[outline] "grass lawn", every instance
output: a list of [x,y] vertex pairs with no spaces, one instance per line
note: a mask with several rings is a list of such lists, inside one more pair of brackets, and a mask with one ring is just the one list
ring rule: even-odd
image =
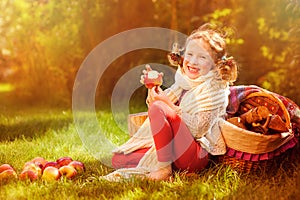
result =
[[[173,182],[163,181],[158,182],[143,180],[130,180],[119,183],[111,183],[98,178],[112,171],[112,169],[104,165],[90,153],[90,152],[83,144],[81,139],[78,134],[73,121],[71,110],[61,110],[29,109],[10,111],[3,109],[0,115],[0,164],[7,163],[13,166],[19,175],[25,163],[35,157],[40,156],[50,161],[53,161],[60,157],[67,156],[71,157],[76,160],[82,161],[86,167],[86,172],[72,180],[61,179],[57,181],[51,181],[39,180],[32,182],[28,181],[12,180],[0,183],[0,199],[57,199],[61,200],[66,199],[252,199],[300,199],[300,169],[299,164],[289,171],[280,168],[276,174],[270,175],[266,173],[262,173],[258,175],[246,175],[240,174],[225,166],[219,165],[209,168],[200,174],[188,176],[183,173],[175,175]],[[100,110],[97,115],[105,133],[117,144],[124,142],[128,137],[123,131],[115,126],[113,118],[111,114]]]

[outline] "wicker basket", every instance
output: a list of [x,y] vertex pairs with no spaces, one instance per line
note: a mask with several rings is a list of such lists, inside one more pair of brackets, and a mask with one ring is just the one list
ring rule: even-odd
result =
[[128,117],[128,127],[129,135],[132,136],[135,132],[136,134],[136,132],[144,122],[148,116],[148,113],[146,112],[142,112],[140,113],[129,114]]
[[[230,148],[236,151],[241,154],[245,153],[250,154],[257,156],[275,151],[276,149],[292,140],[294,136],[291,127],[290,117],[288,112],[281,100],[276,97],[270,93],[262,91],[263,92],[258,92],[252,93],[246,97],[244,101],[240,105],[239,109],[237,113],[239,115],[244,113],[251,109],[262,105],[268,107],[269,111],[273,114],[278,114],[282,119],[285,123],[289,130],[289,131],[285,133],[281,133],[270,135],[265,135],[258,133],[253,132],[240,128],[226,121],[225,124],[221,125],[221,129],[226,145]],[[274,169],[284,162],[288,157],[291,151],[287,150],[279,155],[272,157],[274,158],[269,159],[253,161],[239,158],[227,154],[220,156],[215,157],[215,161],[222,164],[231,166],[234,169],[240,172],[248,173],[252,172],[256,172],[259,170],[269,171],[270,168]]]
[[217,156],[213,158],[214,162],[221,163],[227,166],[230,166],[232,169],[241,173],[250,174],[248,173],[269,172],[275,172],[281,167],[285,168],[289,167],[290,168],[292,162],[292,156],[294,149],[290,149],[280,155],[268,160],[252,161],[241,159],[236,158],[228,155]]

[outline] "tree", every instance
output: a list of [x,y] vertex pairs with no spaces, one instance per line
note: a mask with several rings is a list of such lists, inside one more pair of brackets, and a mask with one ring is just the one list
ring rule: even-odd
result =
[[299,104],[300,102],[300,91],[298,87],[300,80],[299,82],[300,71],[298,70],[300,62],[300,40],[299,36],[300,30],[300,1],[298,0],[283,1],[285,2],[281,6],[286,9],[281,9],[277,12],[284,16],[280,18],[276,24],[277,28],[282,28],[284,31],[286,39],[282,41],[282,45],[279,46],[277,41],[276,46],[282,49],[281,52],[277,51],[271,52],[275,59],[273,63],[274,71],[268,73],[263,79],[262,85],[266,88],[279,93],[285,96],[289,97]]
[[[299,0],[274,0],[271,5],[268,0],[255,0],[251,1],[235,0],[188,0],[184,1],[172,0],[133,0],[129,1],[117,0],[110,1],[102,0],[75,0],[69,1],[49,0],[1,0],[0,5],[1,11],[0,20],[0,48],[6,55],[0,54],[0,71],[9,70],[15,74],[8,80],[16,87],[13,98],[23,102],[27,102],[35,104],[39,102],[56,105],[61,104],[70,106],[74,79],[81,64],[90,51],[104,40],[120,32],[135,28],[150,26],[168,28],[187,34],[207,22],[211,23],[227,33],[228,52],[235,57],[240,66],[237,84],[256,84],[294,99],[299,102],[299,93],[297,88],[299,84],[297,67],[300,61],[299,44]],[[131,52],[119,58],[109,66],[98,88],[98,95],[104,102],[110,102],[110,96],[115,85],[120,77],[135,66],[151,62],[156,62],[168,64],[165,52],[149,50]],[[143,96],[146,91],[139,91],[138,95]]]

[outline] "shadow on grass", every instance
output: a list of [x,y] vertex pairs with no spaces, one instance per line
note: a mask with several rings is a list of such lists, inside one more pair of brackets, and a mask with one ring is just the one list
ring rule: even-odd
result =
[[57,131],[69,126],[69,124],[73,122],[72,116],[62,116],[48,115],[48,117],[46,112],[43,116],[23,116],[11,119],[13,118],[4,120],[0,120],[0,141],[12,141],[16,139],[21,138],[31,139],[38,136],[44,135],[47,131],[52,130]]

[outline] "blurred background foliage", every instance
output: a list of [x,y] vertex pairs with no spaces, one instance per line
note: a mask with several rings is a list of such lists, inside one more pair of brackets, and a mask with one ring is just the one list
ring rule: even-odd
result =
[[[70,1],[52,0],[0,0],[0,91],[2,106],[13,105],[41,105],[71,107],[73,85],[77,70],[89,52],[105,39],[123,31],[140,27],[162,27],[172,29],[187,34],[201,25],[208,22],[216,25],[228,33],[227,39],[230,55],[234,56],[239,64],[239,78],[235,85],[246,84],[255,84],[288,97],[300,104],[300,39],[300,0],[253,0],[249,1],[241,0],[130,0],[74,0]],[[112,91],[115,84],[124,73],[138,65],[153,62],[167,64],[166,52],[151,50],[136,50],[120,57],[110,65],[101,79],[96,97],[98,105],[109,105]],[[145,89],[141,86],[140,90],[135,93],[137,101],[144,103]]]

